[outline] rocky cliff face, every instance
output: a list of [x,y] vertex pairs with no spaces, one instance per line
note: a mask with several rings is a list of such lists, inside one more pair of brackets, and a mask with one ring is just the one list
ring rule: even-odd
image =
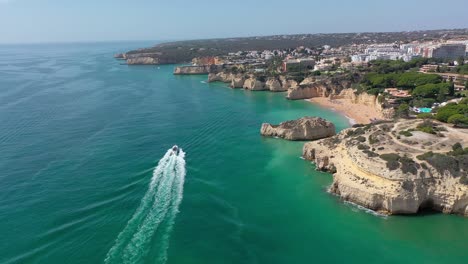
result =
[[245,77],[242,75],[237,75],[232,78],[230,86],[232,88],[243,88],[245,81]]
[[127,64],[130,65],[154,65],[159,64],[159,63],[158,59],[150,57],[137,57],[133,58],[128,58],[127,60]]
[[265,88],[268,90],[275,92],[285,91],[282,86],[282,85],[278,79],[273,77],[269,78],[268,78],[265,84]]
[[233,73],[218,72],[215,70],[211,70],[208,76],[208,82],[218,82],[231,83],[234,78],[238,76],[239,75],[231,74]]
[[116,55],[115,53],[114,58],[119,59],[126,59],[126,54],[124,53],[119,53],[117,54]]
[[378,97],[364,93],[356,95],[353,89],[349,88],[353,84],[349,80],[336,77],[329,78],[317,81],[315,77],[308,77],[299,84],[296,80],[288,79],[284,76],[274,77],[270,77],[265,80],[260,79],[251,74],[236,74],[221,72],[216,73],[216,70],[212,70],[208,77],[208,82],[220,82],[229,83],[231,88],[242,88],[254,91],[265,91],[280,92],[287,91],[287,99],[295,100],[302,99],[307,99],[315,97],[330,97],[333,99],[348,99],[357,104],[363,104],[375,107],[376,111],[381,112],[385,118],[393,118],[394,114],[394,109],[385,109],[378,101]]
[[[303,152],[304,158],[315,162],[317,169],[334,173],[333,182],[330,188],[330,192],[338,195],[344,200],[352,202],[373,210],[391,214],[413,214],[427,208],[447,213],[454,213],[468,216],[468,185],[464,184],[460,177],[468,173],[467,162],[468,156],[434,156],[432,160],[421,160],[415,157],[430,151],[441,151],[447,154],[452,143],[459,142],[468,143],[468,134],[458,131],[448,131],[443,140],[445,144],[433,143],[442,140],[428,135],[416,136],[414,140],[398,140],[395,134],[402,129],[409,129],[415,126],[415,120],[410,120],[397,123],[389,123],[346,130],[334,137],[304,144]],[[446,162],[453,163],[453,165],[442,165]]]
[[365,93],[361,93],[357,95],[352,88],[342,90],[339,94],[335,94],[330,95],[331,99],[350,99],[353,103],[365,105],[373,107],[377,111],[383,114],[386,119],[392,119],[395,113],[394,108],[386,108],[378,101],[378,96]]
[[171,58],[163,58],[159,57],[159,54],[155,53],[144,53],[128,54],[124,53],[126,54],[118,54],[119,57],[127,60],[127,64],[130,65],[148,65],[169,64],[173,64],[177,62],[177,60],[169,59]]
[[208,74],[210,71],[211,67],[207,65],[203,65],[205,66],[184,66],[176,67],[174,70],[174,74],[177,75],[191,75],[204,74]]
[[327,97],[331,94],[339,94],[343,90],[351,87],[352,83],[346,80],[340,80],[336,78],[331,78],[326,80],[318,81],[314,81],[311,79],[306,79],[299,85],[292,87],[288,88],[287,98],[291,100],[307,99],[315,97]]
[[255,91],[260,91],[267,90],[266,86],[265,88],[265,83],[253,77],[246,79],[243,86],[244,89]]
[[289,140],[313,140],[320,139],[328,137],[335,135],[335,128],[334,124],[324,119],[317,117],[305,117],[300,119],[283,122],[278,125],[272,125],[268,123],[265,123],[262,125],[260,133],[264,136],[275,137],[280,137]]

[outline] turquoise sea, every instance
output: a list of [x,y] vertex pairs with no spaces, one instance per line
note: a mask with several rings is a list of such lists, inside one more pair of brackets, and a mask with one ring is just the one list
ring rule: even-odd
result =
[[[173,66],[126,66],[111,56],[115,53],[146,46],[153,43],[100,43],[96,44],[53,44],[0,46],[0,263],[158,263],[189,264],[250,263],[254,264],[319,263],[468,263],[468,218],[429,213],[419,216],[406,217],[400,216],[382,217],[342,202],[325,191],[332,179],[330,174],[316,172],[312,163],[300,159],[302,143],[262,137],[258,133],[262,122],[279,122],[308,115],[316,115],[334,121],[340,131],[348,126],[347,120],[338,114],[303,101],[287,101],[281,93],[255,92],[228,89],[224,84],[205,84],[206,76],[172,76]],[[183,149],[187,156],[164,156],[175,143]]]

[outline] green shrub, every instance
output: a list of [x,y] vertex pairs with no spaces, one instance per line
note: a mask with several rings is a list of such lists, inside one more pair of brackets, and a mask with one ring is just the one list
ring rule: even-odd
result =
[[405,135],[403,136],[410,137],[414,135],[410,132],[410,131],[404,130],[406,131],[400,131],[399,134],[401,135]]
[[436,134],[433,128],[431,127],[421,127],[417,129],[419,130],[419,131],[431,134]]
[[464,175],[460,178],[459,182],[462,184],[467,185],[468,185],[468,176]]
[[419,131],[420,131],[431,134],[436,134],[436,130],[434,129],[435,125],[432,121],[428,120],[426,120],[421,123],[417,125],[416,129]]
[[427,152],[423,154],[417,156],[417,159],[422,160],[429,160],[427,159],[431,157],[435,154],[431,151],[429,152]]
[[401,158],[400,157],[398,154],[394,153],[390,153],[388,154],[383,154],[379,156],[382,159],[388,162],[389,161],[397,161]]
[[435,117],[430,113],[420,113],[422,114],[418,114],[417,117],[417,118],[422,119],[432,119]]
[[359,144],[358,147],[359,150],[366,150],[370,149],[370,147],[366,145],[362,144]]
[[436,119],[443,122],[448,122],[448,119],[455,115],[459,114],[464,115],[464,116],[468,114],[468,104],[464,103],[463,104],[463,100],[458,104],[454,103],[450,103],[443,107],[439,108],[436,115],[435,116]]
[[462,114],[455,114],[451,116],[447,119],[447,122],[456,125],[468,125],[468,117]]
[[460,168],[457,159],[451,156],[436,153],[429,157],[425,160],[441,174],[444,174],[447,170],[451,175],[455,176],[459,175],[460,171]]
[[366,138],[364,136],[360,136],[356,138],[359,142],[365,142],[366,140]]
[[358,127],[360,128],[348,130],[347,132],[347,136],[349,137],[353,136],[357,136],[361,135],[365,133],[364,129],[362,127]]
[[401,169],[403,172],[404,173],[410,173],[417,176],[418,164],[416,163],[410,158],[406,156],[399,158],[399,162],[401,163]]
[[395,170],[399,168],[400,167],[400,163],[397,161],[388,161],[386,164],[387,168],[392,171],[393,170]]
[[379,142],[379,141],[376,136],[372,135],[370,135],[369,138],[369,142],[372,146],[373,145]]
[[372,151],[368,150],[366,150],[362,151],[368,155],[368,157],[377,157],[380,156],[376,153]]
[[398,117],[403,118],[407,118],[409,115],[409,109],[410,109],[408,104],[407,103],[404,103],[400,104],[395,113],[395,116]]

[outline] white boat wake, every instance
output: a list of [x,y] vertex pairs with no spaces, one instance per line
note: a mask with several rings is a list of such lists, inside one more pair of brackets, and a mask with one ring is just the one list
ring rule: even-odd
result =
[[[165,263],[167,259],[167,252],[169,245],[169,239],[174,223],[183,195],[183,188],[186,171],[185,168],[185,154],[182,150],[175,148],[169,149],[153,171],[153,175],[147,191],[142,199],[138,208],[123,230],[118,236],[113,247],[109,251],[106,256],[105,263],[141,263],[150,256],[156,263]],[[158,241],[153,241],[156,236]],[[157,250],[153,250],[156,246]]]

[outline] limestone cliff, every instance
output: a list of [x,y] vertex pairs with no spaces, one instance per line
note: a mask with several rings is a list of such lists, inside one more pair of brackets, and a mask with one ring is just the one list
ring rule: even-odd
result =
[[265,88],[273,92],[278,92],[285,91],[285,89],[283,89],[282,85],[278,79],[274,77],[269,77],[271,78],[268,78],[265,84]]
[[245,76],[241,75],[237,75],[232,78],[230,85],[231,88],[243,88],[244,82],[245,84]]
[[145,57],[141,57],[128,58],[127,60],[127,64],[130,65],[154,65],[159,64],[159,62],[157,58],[149,57]]
[[231,83],[233,79],[239,76],[240,75],[235,75],[237,74],[223,72],[211,71],[208,76],[208,82],[218,82]]
[[115,53],[114,58],[119,59],[126,59],[126,54],[124,53],[119,53],[117,54],[116,55]]
[[292,87],[290,87],[287,94],[287,98],[291,100],[306,99],[317,97],[327,97],[331,94],[339,94],[343,90],[351,87],[352,83],[347,80],[341,80],[337,78],[329,78],[324,80],[318,81],[314,81],[311,79],[306,79],[299,85]]
[[281,123],[278,125],[272,125],[268,123],[263,123],[260,132],[262,136],[279,137],[289,140],[313,140],[320,139],[328,137],[335,135],[335,128],[334,124],[324,119],[317,117],[304,117],[297,120],[292,120]]
[[419,121],[410,120],[396,123],[387,123],[350,129],[344,131],[334,137],[304,144],[303,152],[304,158],[315,162],[317,169],[334,173],[333,182],[330,188],[330,192],[338,195],[344,200],[352,202],[373,210],[391,214],[414,214],[423,209],[431,209],[447,213],[468,215],[468,187],[466,179],[468,172],[468,154],[455,156],[451,152],[451,146],[460,143],[468,146],[468,131],[458,130],[438,124],[448,131],[442,132],[443,138],[417,131],[412,132],[412,136],[402,139],[398,135],[400,131],[414,129]]
[[260,91],[267,90],[266,86],[265,88],[265,83],[253,77],[246,79],[242,88],[254,91]]
[[215,65],[201,65],[199,66],[181,66],[175,67],[174,72],[175,75],[193,75],[204,74],[208,74],[211,72],[215,72],[217,71],[219,67]]

